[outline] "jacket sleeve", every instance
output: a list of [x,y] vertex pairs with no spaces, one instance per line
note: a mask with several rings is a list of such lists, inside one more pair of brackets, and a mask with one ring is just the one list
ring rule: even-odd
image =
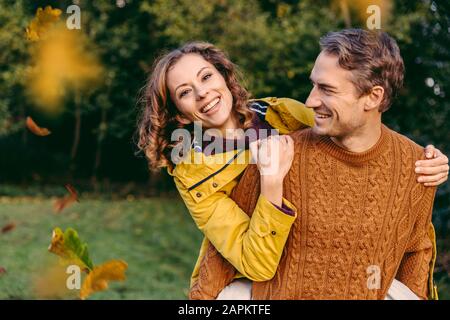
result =
[[265,119],[273,128],[278,129],[281,134],[286,134],[305,128],[314,126],[314,111],[295,99],[270,97],[268,98],[258,99],[268,104],[265,114]]
[[198,228],[203,232],[205,236],[221,254],[227,260],[244,276],[253,281],[266,281],[271,279],[275,274],[291,227],[297,216],[295,207],[283,198],[283,205],[294,212],[293,216],[286,214],[267,200],[264,196],[260,195],[255,209],[251,218],[228,196],[236,183],[235,179],[216,192],[201,201],[195,201],[184,185],[175,177],[176,186]]
[[433,258],[434,239],[430,238],[430,228],[432,228],[432,224],[431,220],[433,203],[435,194],[435,188],[424,188],[425,192],[420,202],[413,209],[417,210],[416,214],[417,218],[408,242],[406,249],[396,276],[396,279],[403,283],[422,299],[427,299],[431,290],[430,286],[434,263]]

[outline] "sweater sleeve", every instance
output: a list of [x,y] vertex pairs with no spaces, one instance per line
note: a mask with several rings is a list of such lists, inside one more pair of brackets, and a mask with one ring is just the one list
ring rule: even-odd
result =
[[429,231],[432,226],[431,218],[434,199],[436,189],[429,187],[424,189],[424,194],[421,200],[411,209],[416,210],[416,220],[409,238],[406,249],[396,276],[396,279],[400,281],[410,288],[414,293],[422,299],[427,299],[429,294],[429,278],[432,274],[433,241],[430,237]]
[[260,195],[251,219],[230,197],[229,194],[234,186],[236,181],[230,183],[200,202],[194,200],[182,183],[175,178],[177,188],[197,226],[220,253],[227,260],[244,276],[253,281],[266,281],[271,279],[275,274],[292,225],[297,215],[295,207],[284,198],[282,206],[294,215],[288,214],[268,201],[264,196]]

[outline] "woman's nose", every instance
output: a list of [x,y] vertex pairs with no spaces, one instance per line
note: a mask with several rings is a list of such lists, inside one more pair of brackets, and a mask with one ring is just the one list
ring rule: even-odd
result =
[[195,89],[196,93],[197,100],[201,100],[206,97],[209,91],[207,87],[205,86],[200,86]]

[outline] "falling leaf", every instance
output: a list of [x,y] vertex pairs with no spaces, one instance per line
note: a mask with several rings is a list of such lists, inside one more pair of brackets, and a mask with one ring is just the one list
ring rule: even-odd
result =
[[79,202],[78,195],[78,193],[74,187],[70,184],[66,184],[65,186],[66,188],[69,192],[72,198],[74,198],[75,201]]
[[[87,273],[80,290],[80,298],[85,299],[93,293],[98,291],[107,290],[109,281],[122,281],[126,279],[125,272],[128,267],[127,263],[122,260],[111,260],[98,266],[93,265],[88,253],[86,243],[82,244],[76,231],[68,227],[64,233],[60,228],[54,228],[51,243],[49,247],[49,251],[58,255],[61,259],[60,265],[69,266],[67,265],[75,264],[82,268],[83,271]],[[39,280],[37,287],[40,291],[40,295],[49,296],[45,287],[46,276]],[[54,281],[54,288],[60,288],[62,281],[66,278],[58,279]]]
[[64,185],[69,192],[69,195],[62,198],[56,200],[54,204],[54,212],[59,213],[67,207],[76,201],[77,202],[79,202],[78,193],[72,185],[68,184]]
[[70,297],[71,298],[76,298],[79,291],[71,290],[67,287],[67,281],[68,275],[66,271],[69,263],[63,263],[60,261],[53,261],[51,262],[46,262],[37,269],[32,272],[31,282],[31,286],[34,294],[37,299],[61,299]]
[[349,28],[355,24],[352,20],[352,17],[357,17],[359,23],[365,23],[367,19],[371,13],[366,12],[370,6],[377,6],[380,10],[381,26],[383,30],[386,26],[387,22],[388,22],[392,15],[392,7],[393,9],[392,1],[386,0],[332,0],[332,9],[340,13],[345,22],[347,28]]
[[42,111],[52,114],[59,114],[62,110],[64,99],[70,91],[78,95],[85,91],[91,90],[95,85],[100,83],[102,70],[101,64],[89,39],[81,30],[68,30],[64,23],[58,23],[46,33],[46,37],[32,46],[30,54],[32,63],[27,80],[27,90],[36,105]]
[[39,8],[37,9],[35,17],[30,23],[26,30],[27,39],[33,41],[37,41],[41,39],[48,31],[59,19],[62,11],[58,9],[54,9],[50,6],[46,6],[45,9]]
[[12,223],[6,224],[6,225],[2,227],[1,231],[2,233],[6,233],[11,231],[16,228],[16,225],[13,221]]
[[2,267],[0,267],[0,275],[2,275],[6,273],[6,269]]
[[99,266],[96,266],[88,275],[85,279],[82,285],[80,292],[80,298],[84,300],[90,295],[95,292],[105,290],[108,288],[108,281],[122,281],[126,279],[125,272],[128,266],[127,263],[121,260],[111,260]]
[[38,136],[46,136],[52,133],[46,128],[42,128],[37,125],[33,120],[31,117],[27,117],[26,120],[26,125],[29,130],[33,133]]
[[60,228],[55,228],[53,231],[51,243],[48,250],[73,264],[79,265],[82,269],[88,269],[89,271],[93,269],[93,264],[89,256],[87,244],[80,241],[78,234],[75,230],[71,228],[67,228],[64,234]]

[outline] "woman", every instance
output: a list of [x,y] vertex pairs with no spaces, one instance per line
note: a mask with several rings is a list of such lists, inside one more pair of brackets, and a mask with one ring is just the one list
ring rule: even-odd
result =
[[[179,191],[196,224],[205,236],[191,280],[191,287],[198,276],[198,267],[209,242],[239,271],[235,278],[245,278],[255,281],[265,281],[271,279],[275,273],[290,229],[296,217],[296,208],[282,197],[282,182],[292,162],[293,148],[291,139],[287,136],[259,140],[251,145],[253,157],[260,158],[269,151],[280,150],[279,157],[271,163],[256,162],[261,174],[261,194],[251,218],[237,206],[229,196],[250,159],[248,150],[252,139],[246,139],[239,129],[246,130],[250,128],[266,129],[277,128],[283,134],[313,125],[313,112],[301,103],[287,99],[270,99],[250,101],[248,92],[239,84],[235,67],[222,51],[207,43],[189,43],[169,53],[158,60],[146,87],[145,104],[139,125],[139,148],[145,152],[151,169],[166,167],[172,176]],[[176,164],[170,153],[183,142],[171,141],[172,131],[183,127],[193,134],[194,121],[200,122],[203,127],[216,130],[213,141],[222,138],[226,141],[244,141],[245,149],[232,148],[217,152],[204,152],[210,144],[206,142],[198,143],[188,153],[184,152],[182,161]],[[442,172],[447,172],[445,155],[425,162],[425,173],[438,173],[426,177],[428,183],[442,182]],[[273,169],[270,175],[266,174],[269,167]],[[226,161],[216,164],[217,158]],[[236,144],[225,143],[225,147]],[[239,163],[243,158],[245,163]]]

